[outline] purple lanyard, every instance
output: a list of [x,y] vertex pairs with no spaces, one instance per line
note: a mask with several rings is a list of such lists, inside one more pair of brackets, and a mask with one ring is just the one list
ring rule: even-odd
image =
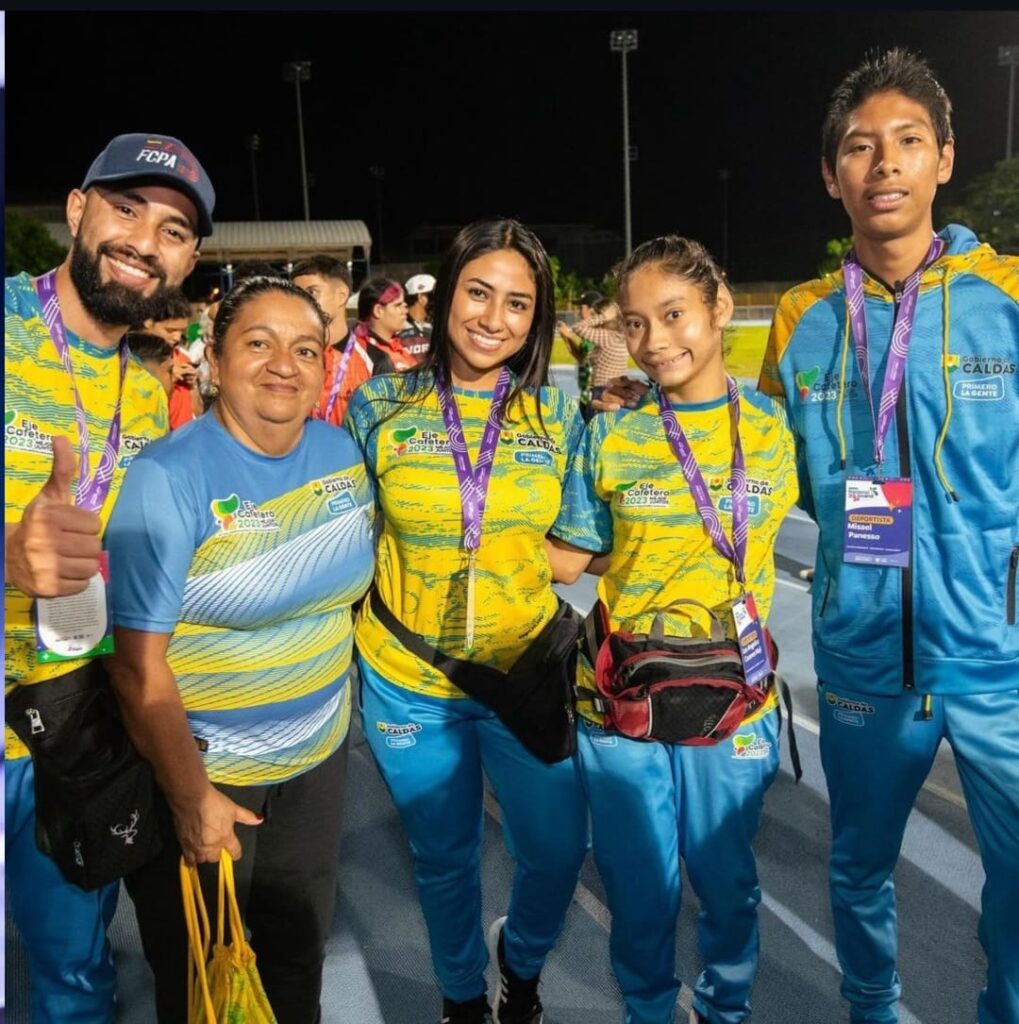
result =
[[504,366],[497,382],[476,462],[473,470],[467,450],[461,421],[453,393],[441,370],[436,371],[438,396],[459,484],[463,518],[463,548],[469,552],[474,553],[480,546],[482,523],[493,461],[501,426],[504,402],[510,385],[510,373]]
[[333,378],[327,401],[326,409],[323,418],[328,421],[336,404],[357,339],[351,330],[340,360],[334,372]]
[[662,421],[668,441],[689,485],[696,506],[716,550],[734,566],[737,580],[742,587],[745,583],[745,566],[749,529],[746,469],[739,433],[740,410],[738,389],[734,380],[727,376],[728,399],[734,420],[735,432],[731,472],[733,537],[731,542],[723,530],[715,507],[690,445],[662,388],[658,387],[658,398]]
[[856,358],[874,426],[874,460],[880,466],[884,460],[884,442],[893,417],[904,376],[905,364],[915,320],[915,309],[923,271],[940,257],[946,243],[942,239],[935,236],[923,262],[906,280],[898,301],[887,364],[881,388],[878,410],[875,418],[869,361],[862,269],[853,249],[843,260],[843,273],[846,290],[846,305],[851,324]]
[[109,431],[94,473],[89,475],[89,459],[90,443],[87,419],[76,384],[65,328],[60,311],[55,284],[56,270],[47,273],[36,280],[35,285],[41,303],[44,322],[71,381],[79,443],[79,474],[76,503],[80,507],[95,513],[100,511],[108,494],[118,454],[121,428],[121,403],[128,356],[127,346],[122,339],[119,345],[119,365],[120,372],[118,396]]

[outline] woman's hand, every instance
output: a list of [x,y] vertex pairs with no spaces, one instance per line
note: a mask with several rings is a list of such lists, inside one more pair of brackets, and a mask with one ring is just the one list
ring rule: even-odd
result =
[[649,389],[649,384],[624,375],[612,379],[597,398],[592,401],[593,407],[600,412],[608,412],[615,411],[624,406],[634,409],[644,397]]
[[235,861],[242,857],[242,847],[234,828],[235,824],[254,825],[262,824],[263,819],[251,811],[237,804],[210,784],[198,799],[183,806],[174,807],[174,825],[186,864],[193,865],[200,863],[219,863],[220,852],[224,847]]

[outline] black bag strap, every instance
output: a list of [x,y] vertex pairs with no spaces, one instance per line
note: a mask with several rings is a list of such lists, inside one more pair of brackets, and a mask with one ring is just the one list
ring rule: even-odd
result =
[[[784,678],[775,673],[774,678],[778,686],[781,697],[786,706],[788,722],[787,732],[790,757],[794,772],[794,776],[797,783],[801,780],[803,774],[801,764],[793,721],[793,703],[790,689]],[[777,704],[780,729],[782,720],[781,709],[781,704]]]

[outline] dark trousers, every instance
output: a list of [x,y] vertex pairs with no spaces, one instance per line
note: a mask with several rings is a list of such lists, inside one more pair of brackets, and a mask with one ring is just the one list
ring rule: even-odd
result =
[[[267,786],[217,786],[228,798],[266,818],[260,826],[235,826],[244,853],[234,866],[238,902],[257,960],[258,971],[279,1024],[316,1024],[321,1019],[319,1003],[325,946],[332,924],[335,905],[343,794],[349,745],[346,740],[336,752],[316,768],[282,784]],[[180,1024],[187,1019],[187,939],[179,877],[180,847],[169,824],[162,855],[124,880],[135,906],[145,956],[154,973],[159,1024]],[[204,864],[199,869],[205,900],[215,937],[217,865]]]

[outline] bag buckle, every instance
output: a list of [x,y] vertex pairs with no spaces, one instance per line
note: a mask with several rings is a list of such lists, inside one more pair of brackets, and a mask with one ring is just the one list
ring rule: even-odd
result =
[[32,735],[38,735],[45,732],[45,726],[42,720],[41,714],[37,708],[27,708],[24,713],[28,719]]

